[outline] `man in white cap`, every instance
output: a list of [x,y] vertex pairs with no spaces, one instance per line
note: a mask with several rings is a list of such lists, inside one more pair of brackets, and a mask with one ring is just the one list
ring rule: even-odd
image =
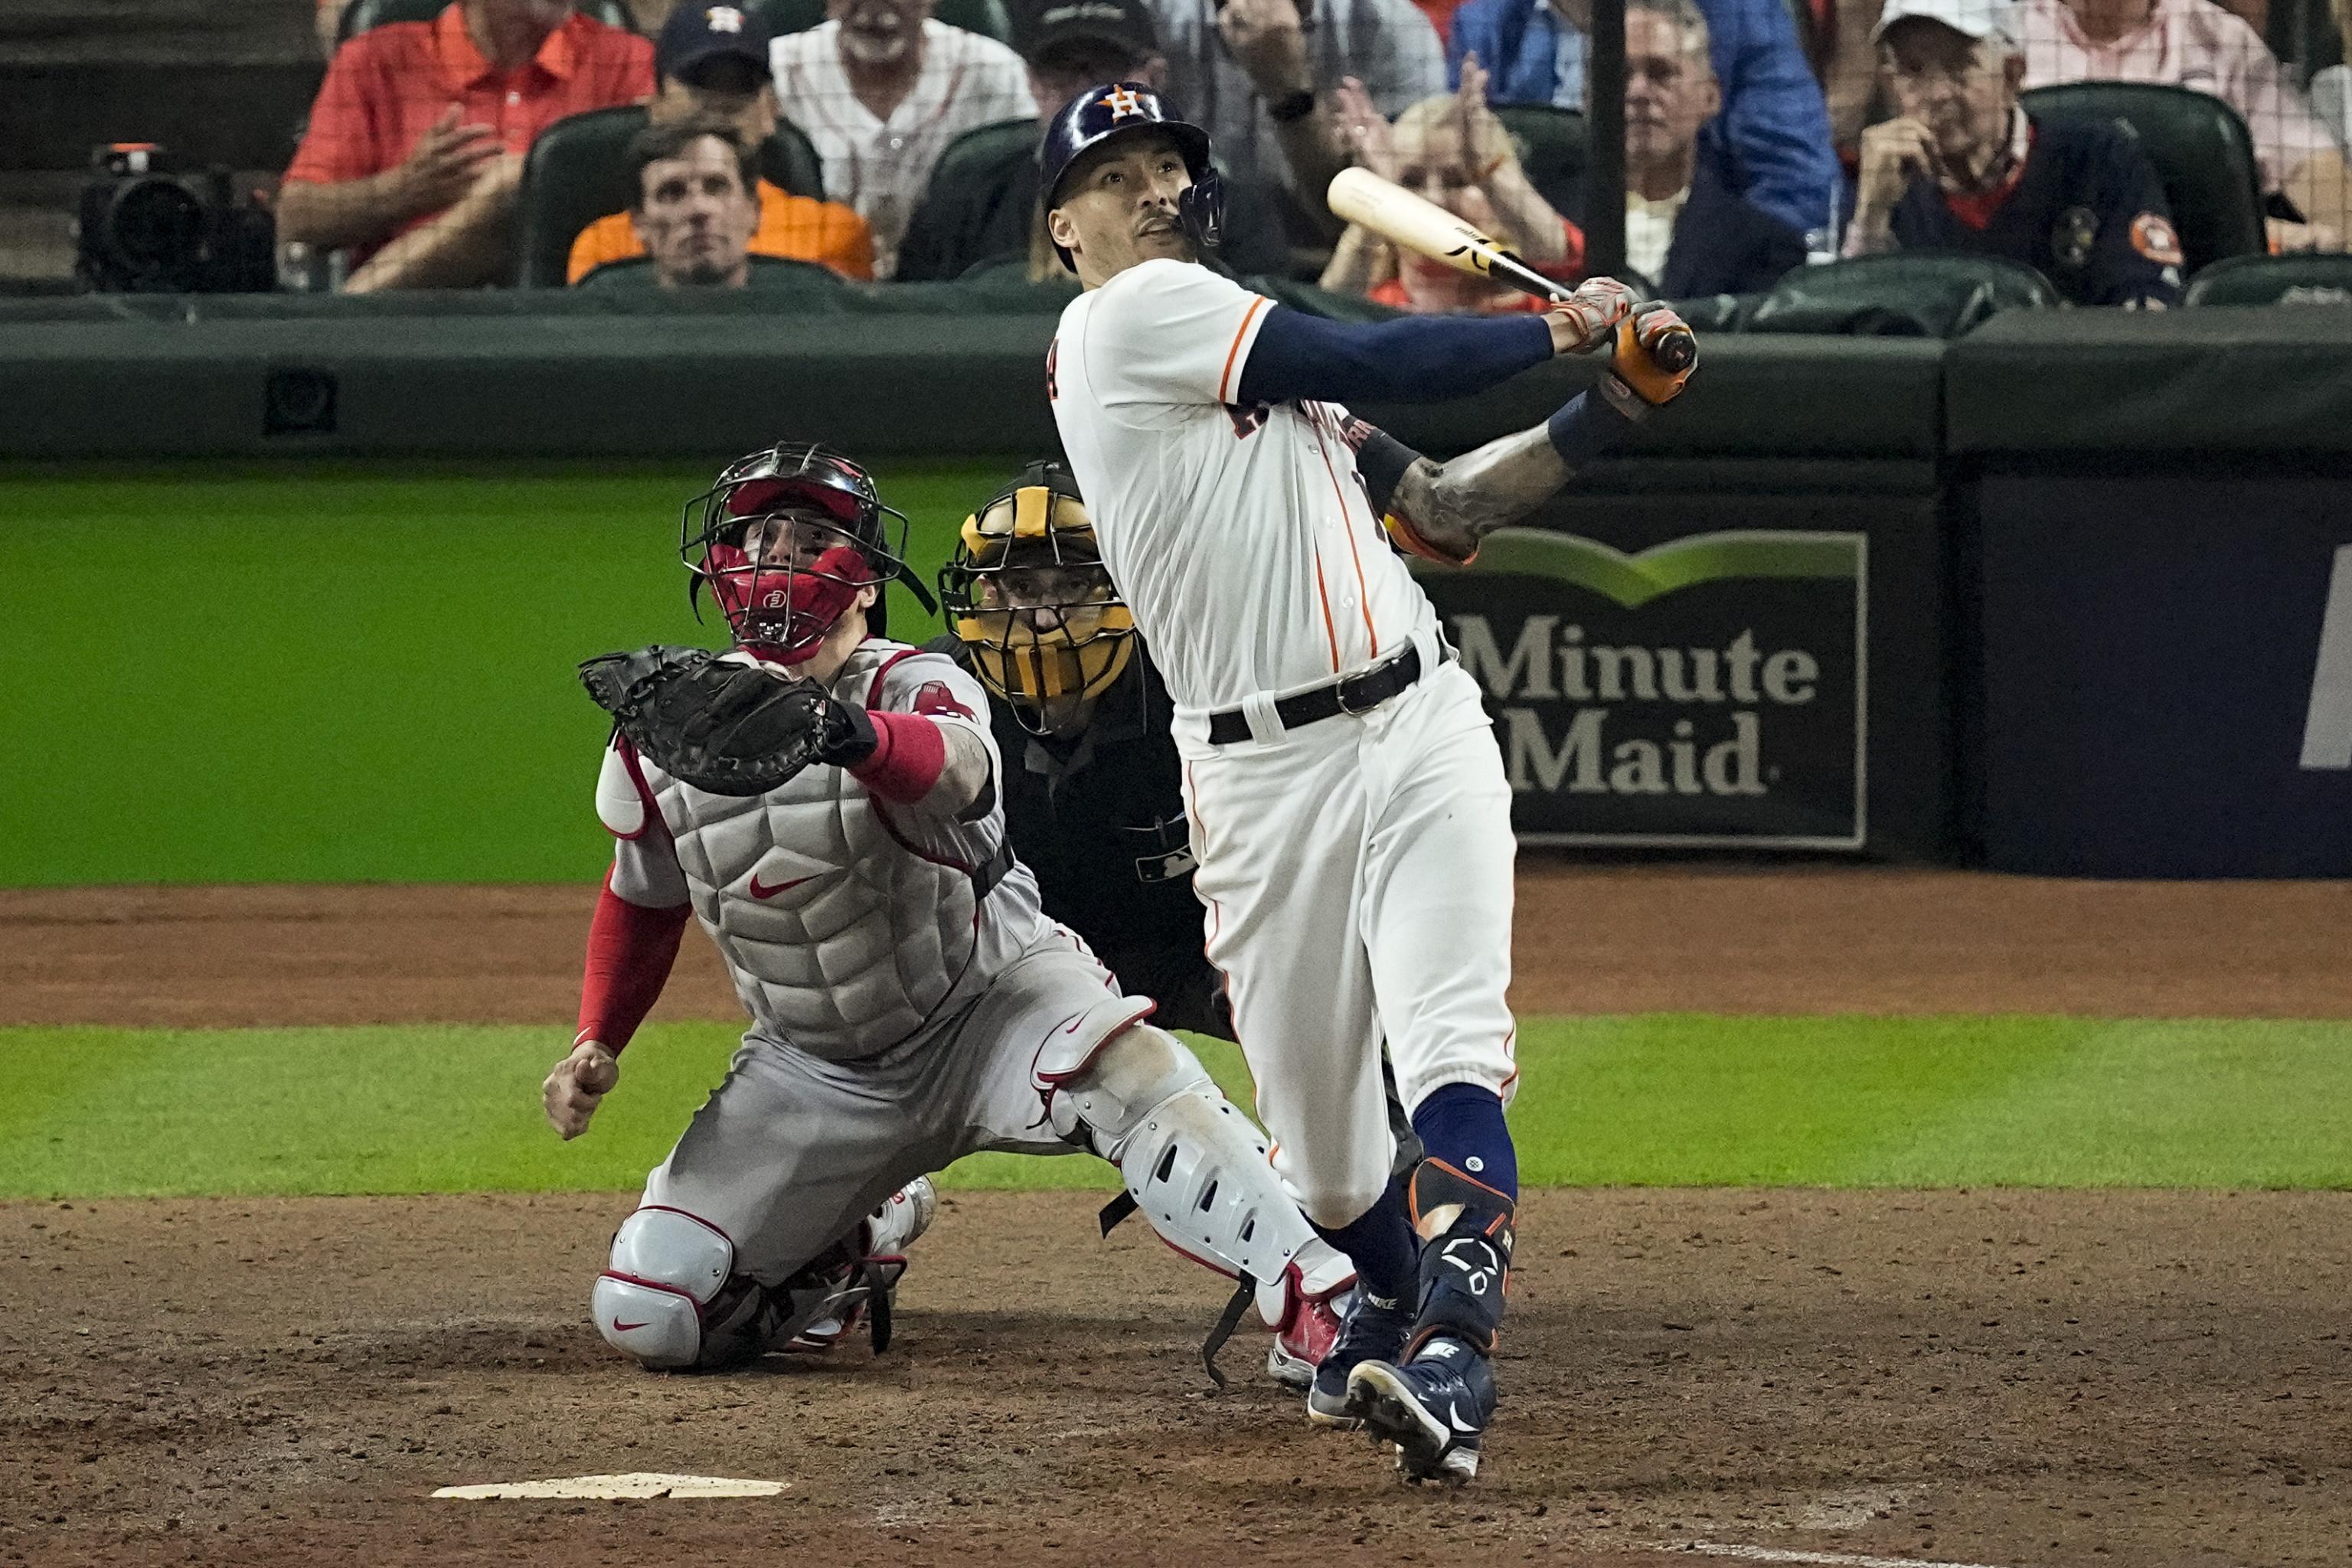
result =
[[1856,209],[1844,246],[1849,256],[1895,250],[1930,250],[1996,256],[2034,267],[2076,304],[2164,309],[2179,301],[2183,258],[2155,172],[2129,136],[2106,119],[2032,119],[2017,103],[2024,68],[2014,8],[1987,0],[1887,0],[1874,36],[1882,84],[1898,114],[1863,132]]

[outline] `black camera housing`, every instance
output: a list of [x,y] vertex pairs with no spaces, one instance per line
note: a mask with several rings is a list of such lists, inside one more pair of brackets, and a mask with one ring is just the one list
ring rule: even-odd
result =
[[274,218],[265,206],[236,202],[229,172],[216,167],[190,176],[172,173],[163,149],[151,143],[120,143],[96,149],[91,162],[98,177],[83,187],[79,205],[76,275],[86,288],[97,292],[193,293],[265,292],[277,288]]

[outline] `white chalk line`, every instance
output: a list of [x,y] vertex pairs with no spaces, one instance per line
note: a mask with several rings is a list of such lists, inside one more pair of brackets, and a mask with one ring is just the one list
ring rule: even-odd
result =
[[1827,1568],[1997,1568],[1993,1565],[1935,1560],[1891,1557],[1832,1552],[1764,1547],[1740,1544],[1695,1541],[1666,1543],[1644,1543],[1644,1550],[1715,1556],[1756,1563],[1823,1565]]

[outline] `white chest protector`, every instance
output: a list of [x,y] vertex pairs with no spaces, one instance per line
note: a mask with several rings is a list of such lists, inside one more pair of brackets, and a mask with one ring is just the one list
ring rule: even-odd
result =
[[[719,949],[759,1033],[829,1060],[859,1060],[893,1047],[960,1008],[1034,939],[1041,921],[1034,880],[1005,849],[1001,802],[981,820],[962,825],[874,799],[844,768],[814,764],[763,796],[733,797],[704,793],[620,749],[607,752],[597,799],[607,829],[656,861],[664,848],[646,816],[647,801],[659,814],[696,913]],[[986,700],[950,660],[877,639],[857,650],[829,688],[835,696],[870,707],[908,710],[906,693],[942,691],[954,707],[937,715],[944,721]]]

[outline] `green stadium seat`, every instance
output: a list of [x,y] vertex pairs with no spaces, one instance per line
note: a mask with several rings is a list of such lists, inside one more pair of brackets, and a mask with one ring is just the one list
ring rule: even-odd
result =
[[979,126],[959,135],[943,152],[909,220],[899,252],[898,278],[908,280],[947,280],[993,257],[987,235],[1017,221],[1025,236],[1030,213],[1005,213],[993,199],[1022,158],[1035,158],[1041,132],[1037,120],[1025,117]]
[[2183,300],[2188,306],[2269,305],[2324,305],[2352,306],[2352,254],[2292,254],[2278,256],[2249,256],[2226,258],[2202,270],[2189,283]]
[[1748,312],[1743,329],[1750,332],[1949,338],[1960,337],[2000,310],[2021,308],[2056,308],[2061,300],[2054,289],[2035,268],[1998,258],[1942,254],[1906,253],[1869,257],[1799,268],[1783,279]]
[[[517,207],[518,286],[559,288],[564,284],[571,246],[582,229],[601,216],[626,210],[634,197],[625,157],[628,141],[646,124],[646,110],[639,104],[588,111],[556,121],[537,138],[526,157]],[[824,196],[820,161],[803,133],[787,121],[782,121],[761,151],[761,173],[766,180],[789,193],[820,198]]]
[[[998,41],[1010,43],[1011,23],[1003,0],[939,0],[933,15],[940,22],[985,35]],[[805,30],[825,21],[824,0],[747,0],[744,9],[760,18],[773,34],[780,35]]]
[[773,36],[806,30],[822,23],[825,18],[825,0],[745,0],[743,9],[761,21]]
[[1725,293],[1670,302],[1675,310],[1696,330],[1702,331],[1737,331],[1744,330],[1748,316],[1766,296],[1760,293],[1735,294]]
[[2268,247],[2258,168],[2245,123],[2233,108],[2217,98],[2185,88],[2100,80],[2033,89],[2020,95],[2021,104],[2034,118],[2103,118],[2119,122],[2136,136],[2161,180],[2189,268],[2193,272],[2221,258],[2262,252]]
[[2264,27],[2265,40],[2273,54],[2285,63],[2297,88],[2307,89],[2311,78],[2318,71],[2344,62],[2344,40],[2326,5],[2318,0],[2276,0],[2268,7]]
[[1584,116],[1580,111],[1540,104],[1496,105],[1495,112],[1512,136],[1531,184],[1558,210],[1573,217],[1572,205],[1581,200],[1579,190],[1586,162],[1587,134]]
[[[412,21],[431,21],[448,5],[449,0],[351,0],[338,21],[338,42],[345,41],[359,33],[391,23]],[[576,8],[594,19],[631,32],[636,31],[633,16],[624,0],[581,0]]]

